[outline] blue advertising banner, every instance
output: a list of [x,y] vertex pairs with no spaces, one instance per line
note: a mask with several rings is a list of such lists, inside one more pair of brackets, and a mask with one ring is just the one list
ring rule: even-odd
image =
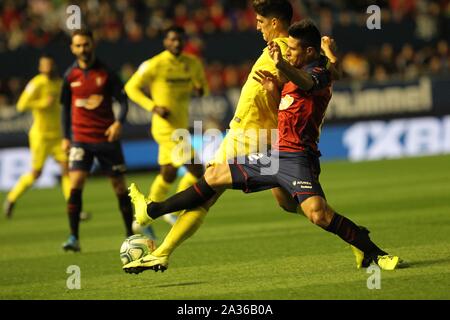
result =
[[[333,89],[333,96],[327,111],[325,123],[330,124],[347,124],[355,121],[370,120],[385,120],[399,118],[407,118],[429,116],[442,116],[450,113],[450,96],[447,91],[450,86],[450,78],[437,78],[423,77],[418,79],[404,82],[394,81],[382,83],[372,82],[336,83]],[[240,93],[240,88],[233,88],[220,95],[214,95],[204,98],[194,98],[190,106],[190,113],[191,125],[194,121],[201,120],[205,123],[204,127],[213,127],[223,131],[228,127],[228,123],[232,118]],[[0,148],[19,146],[26,146],[28,142],[27,133],[31,123],[30,113],[18,114],[13,107],[1,107],[0,112]],[[130,101],[130,106],[123,132],[123,140],[129,140],[146,139],[150,137],[151,114]]]
[[[385,121],[381,120],[371,121],[359,121],[349,125],[333,124],[324,126],[322,132],[319,146],[322,153],[322,160],[346,159],[352,161],[359,161],[442,154],[450,154],[450,115],[440,117],[403,118]],[[27,148],[0,149],[0,190],[10,189],[20,175],[30,169],[29,152]],[[129,170],[144,169],[148,170],[157,168],[158,145],[152,140],[148,139],[132,141],[123,142],[123,147],[127,166]],[[192,138],[192,143],[200,159],[205,163],[212,158],[220,142],[201,135],[197,135]],[[47,163],[42,176],[38,185],[42,187],[54,185],[57,181],[56,176],[59,172],[59,166],[50,158]]]
[[381,119],[392,119],[400,117],[414,117],[428,115],[444,115],[450,113],[450,96],[446,88],[450,88],[450,78],[444,78],[434,79],[427,77],[423,77],[415,80],[403,81],[392,81],[380,83],[374,82],[357,82],[345,85],[338,83],[333,87],[333,96],[327,111],[326,122],[340,123],[358,120]]

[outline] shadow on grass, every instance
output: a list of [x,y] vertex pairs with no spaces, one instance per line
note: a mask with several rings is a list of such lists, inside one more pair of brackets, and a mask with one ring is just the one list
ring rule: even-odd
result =
[[205,282],[180,282],[182,283],[165,284],[154,286],[157,287],[163,288],[166,287],[171,287],[184,286],[188,286],[200,284],[204,283]]
[[411,268],[418,268],[427,266],[443,264],[448,263],[450,263],[450,256],[449,258],[433,259],[429,260],[411,261],[406,261],[406,267]]

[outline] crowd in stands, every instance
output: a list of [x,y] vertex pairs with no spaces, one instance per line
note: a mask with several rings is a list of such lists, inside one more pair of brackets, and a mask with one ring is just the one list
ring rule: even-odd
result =
[[[164,28],[172,24],[183,26],[190,37],[186,50],[201,57],[202,35],[255,30],[255,20],[250,0],[119,0],[115,1],[97,0],[83,0],[73,1],[57,0],[2,0],[0,4],[0,53],[17,50],[23,47],[31,47],[41,49],[53,42],[66,41],[69,32],[65,26],[67,15],[66,10],[68,5],[77,4],[81,9],[83,22],[93,30],[97,40],[112,43],[125,39],[131,42],[145,41],[159,36]],[[333,27],[352,24],[365,25],[367,17],[366,8],[373,3],[381,7],[382,23],[414,19],[417,26],[416,34],[424,40],[435,39],[428,44],[417,48],[407,42],[399,49],[391,43],[386,43],[377,48],[369,48],[364,52],[348,51],[339,52],[345,79],[384,81],[395,78],[403,80],[412,79],[425,74],[434,75],[450,73],[450,57],[448,35],[443,32],[441,20],[450,18],[450,0],[383,0],[379,1],[359,0],[352,1],[340,0],[293,0],[295,21],[307,16],[315,20],[324,34],[333,34]],[[206,69],[213,94],[220,94],[228,88],[242,86],[253,63],[249,61],[236,65],[224,65],[220,62],[208,61]],[[6,79],[0,77],[0,105],[13,104],[29,79],[18,77]],[[120,67],[121,76],[125,82],[137,66],[126,63]]]

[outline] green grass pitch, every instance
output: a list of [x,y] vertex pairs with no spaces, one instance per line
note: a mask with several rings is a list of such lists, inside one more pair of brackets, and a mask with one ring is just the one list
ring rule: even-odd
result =
[[[82,254],[62,253],[61,244],[68,235],[68,226],[63,199],[59,189],[31,190],[18,201],[12,221],[0,218],[0,299],[281,299],[450,299],[450,156],[430,157],[357,163],[341,162],[327,162],[322,164],[321,181],[330,204],[340,213],[370,228],[372,239],[383,248],[409,261],[410,268],[381,272],[381,288],[369,290],[367,286],[368,272],[356,269],[353,256],[348,246],[337,237],[321,230],[301,216],[285,213],[276,205],[269,192],[246,195],[238,191],[227,191],[210,213],[201,229],[175,252],[165,273],[145,272],[139,275],[126,274],[120,269],[119,248],[124,238],[124,231],[119,211],[108,180],[96,177],[89,180],[84,193],[84,207],[94,213],[93,220],[81,224]],[[69,275],[66,271],[70,265],[78,265],[81,271],[81,290],[69,290],[65,283]],[[149,174],[129,174],[127,180],[147,189],[153,177]],[[170,227],[162,221],[156,221],[155,228],[160,240]],[[4,201],[5,193],[1,193],[0,200]]]

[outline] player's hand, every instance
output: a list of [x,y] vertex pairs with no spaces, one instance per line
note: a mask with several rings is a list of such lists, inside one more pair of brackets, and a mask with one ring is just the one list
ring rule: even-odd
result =
[[85,108],[89,110],[91,110],[95,109],[102,103],[103,99],[103,95],[100,95],[94,94],[89,96],[86,102]]
[[276,42],[272,41],[271,40],[268,44],[269,54],[272,59],[276,65],[283,59],[280,47],[279,46]]
[[279,101],[280,99],[281,92],[280,87],[278,80],[273,74],[268,71],[264,70],[256,70],[253,79],[259,82],[264,88],[273,98],[275,101]]
[[63,151],[67,154],[69,153],[71,146],[71,141],[68,139],[63,139],[62,142],[61,146],[62,146]]
[[331,63],[335,63],[337,59],[336,54],[337,49],[336,44],[334,39],[327,36],[323,36],[321,39],[321,48]]
[[55,101],[55,97],[51,95],[50,94],[47,98],[47,106],[49,106],[53,105],[53,104]]
[[122,126],[120,122],[119,121],[115,121],[105,132],[105,136],[109,137],[107,138],[108,142],[111,142],[116,141],[120,138],[122,130]]
[[278,82],[276,78],[271,72],[264,70],[258,70],[256,71],[255,72],[255,76],[254,74],[253,79],[259,82],[266,90],[270,92],[279,91]]
[[167,107],[156,106],[153,108],[153,112],[157,114],[161,117],[165,119],[169,117],[170,113],[170,112]]

